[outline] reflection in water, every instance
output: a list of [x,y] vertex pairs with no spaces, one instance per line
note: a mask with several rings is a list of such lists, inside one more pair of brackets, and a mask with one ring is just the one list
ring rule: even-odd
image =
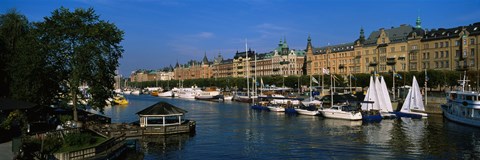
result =
[[431,116],[426,119],[405,119],[383,120],[379,123],[362,123],[362,121],[351,121],[332,119],[325,119],[321,117],[297,115],[288,115],[281,113],[251,110],[248,104],[232,102],[219,103],[215,102],[186,100],[169,98],[162,98],[147,96],[126,96],[130,103],[127,107],[114,106],[105,110],[105,115],[112,117],[112,122],[131,122],[139,119],[135,113],[161,100],[165,101],[188,111],[186,117],[197,121],[196,135],[192,137],[179,137],[171,141],[163,139],[159,142],[141,142],[146,159],[471,159],[480,158],[480,129],[458,124],[444,120],[441,115]]

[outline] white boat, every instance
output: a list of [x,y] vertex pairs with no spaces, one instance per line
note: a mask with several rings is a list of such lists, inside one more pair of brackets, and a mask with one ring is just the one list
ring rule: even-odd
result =
[[128,90],[126,90],[122,92],[124,93],[122,94],[129,95],[130,95],[132,91]]
[[270,111],[277,112],[285,112],[285,106],[284,106],[280,104],[271,104],[268,106],[267,107]]
[[428,114],[422,112],[425,112],[425,108],[423,103],[422,96],[420,92],[420,89],[416,79],[414,75],[413,79],[412,86],[409,90],[409,91],[400,111],[395,114],[399,117],[424,118],[423,117],[428,117]]
[[130,93],[133,95],[140,95],[140,90],[135,90]]
[[201,92],[201,90],[195,87],[191,87],[193,88],[180,88],[178,92],[178,96],[179,98],[190,99],[195,99],[195,97],[197,94],[197,93]]
[[310,110],[306,108],[298,108],[294,109],[296,110],[298,114],[305,115],[309,115],[313,116],[320,115],[320,113],[318,109],[314,109]]
[[232,101],[233,97],[234,96],[224,96],[224,100],[227,101]]
[[448,119],[456,122],[465,124],[477,127],[480,127],[480,93],[471,91],[465,91],[466,82],[469,81],[464,78],[462,85],[462,90],[458,91],[453,91],[447,92],[447,103],[442,106],[443,115]]
[[396,116],[393,112],[393,108],[389,93],[388,92],[388,91],[385,80],[384,79],[382,75],[381,78],[381,90],[383,95],[383,99],[385,102],[385,106],[381,107],[383,108],[380,113],[382,116],[383,117],[396,117]]
[[158,97],[172,97],[173,95],[173,91],[168,91],[164,92],[158,93]]
[[217,95],[220,95],[220,91],[218,89],[214,88],[207,88],[203,91],[197,91],[196,96],[195,94],[195,99],[200,99],[204,100],[208,99],[212,99],[219,96]]
[[327,118],[341,119],[348,120],[362,120],[362,115],[360,111],[358,111],[358,109],[352,106],[344,105],[333,105],[332,107],[321,110],[320,111],[323,116]]

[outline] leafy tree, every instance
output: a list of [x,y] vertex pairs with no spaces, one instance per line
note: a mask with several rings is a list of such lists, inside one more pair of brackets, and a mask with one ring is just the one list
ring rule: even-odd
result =
[[65,99],[73,101],[74,121],[78,120],[76,111],[77,102],[84,97],[79,90],[80,85],[86,84],[90,87],[89,92],[92,97],[90,103],[94,109],[99,109],[101,112],[106,104],[105,100],[112,95],[114,80],[115,70],[118,65],[118,59],[121,57],[123,50],[119,44],[123,39],[123,31],[119,30],[114,24],[101,20],[92,8],[86,9],[76,9],[72,12],[68,9],[63,7],[53,11],[51,17],[45,17],[44,21],[36,24],[39,34],[39,40],[41,43],[43,51],[49,54],[49,61],[57,70],[54,72],[63,80],[59,82],[63,90],[60,90]]

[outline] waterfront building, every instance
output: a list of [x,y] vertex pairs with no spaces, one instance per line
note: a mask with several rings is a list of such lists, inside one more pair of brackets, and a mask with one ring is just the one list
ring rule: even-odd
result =
[[427,32],[421,40],[422,45],[421,60],[422,64],[421,65],[422,69],[447,70],[479,70],[479,66],[478,62],[479,56],[479,45],[478,41],[480,37],[480,23],[476,23],[465,26],[461,26],[447,29],[443,28],[433,29]]
[[174,69],[174,79],[180,80],[193,79],[199,79],[212,78],[213,73],[212,70],[211,64],[208,60],[205,53],[203,60],[201,62],[193,60],[190,60],[187,64],[181,65],[178,64],[178,61],[175,68]]
[[172,80],[174,77],[173,67],[171,66],[156,70],[137,70],[132,72],[130,76],[130,80],[133,82],[138,82],[155,81],[159,81]]
[[330,69],[330,73],[345,75],[352,73],[378,73],[395,72],[422,71],[425,69],[450,70],[463,69],[458,66],[464,66],[464,69],[479,70],[478,57],[479,48],[478,44],[480,23],[475,23],[467,26],[463,26],[447,29],[442,28],[429,30],[422,29],[420,16],[416,21],[416,25],[412,26],[403,24],[398,27],[392,27],[389,29],[381,28],[377,31],[373,31],[366,39],[363,28],[360,29],[360,37],[352,43],[347,43],[327,46],[316,48],[312,47],[310,35],[308,39],[306,51],[307,65],[307,75],[314,75],[322,74],[323,68]]

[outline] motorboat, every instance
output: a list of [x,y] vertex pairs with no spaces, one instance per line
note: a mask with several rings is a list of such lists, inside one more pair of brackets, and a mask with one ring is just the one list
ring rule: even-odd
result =
[[477,127],[480,127],[480,93],[471,91],[465,91],[465,87],[468,80],[464,79],[462,80],[462,89],[458,91],[449,91],[446,95],[447,103],[442,105],[443,116],[452,121]]
[[333,105],[332,107],[321,110],[320,111],[323,116],[327,118],[341,119],[348,120],[362,120],[362,115],[359,108],[349,105]]

